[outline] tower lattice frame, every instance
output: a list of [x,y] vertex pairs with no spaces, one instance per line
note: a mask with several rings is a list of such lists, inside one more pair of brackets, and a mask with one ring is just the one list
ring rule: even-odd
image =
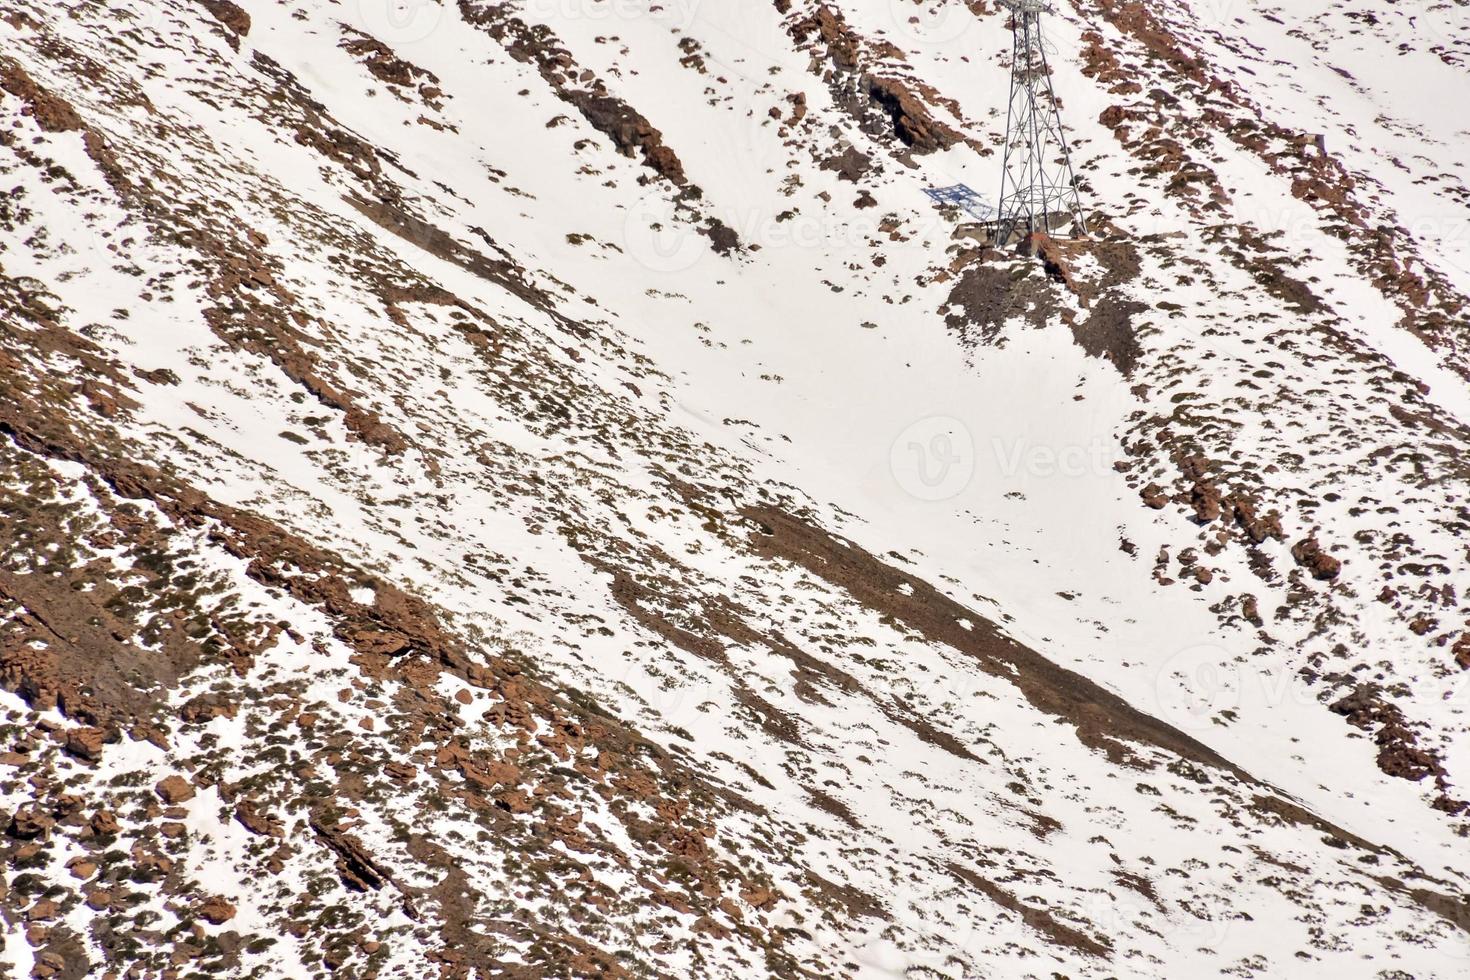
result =
[[1085,235],[1084,217],[1068,148],[1052,86],[1041,25],[1041,15],[1052,10],[1045,0],[999,0],[1013,15],[1013,56],[1002,179],[997,211],[996,241],[1004,245],[1016,230],[1050,232],[1074,220]]

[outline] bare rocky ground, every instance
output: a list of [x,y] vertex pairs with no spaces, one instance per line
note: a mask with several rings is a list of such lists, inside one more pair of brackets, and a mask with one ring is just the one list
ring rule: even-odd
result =
[[[33,977],[1228,976],[1458,977],[1469,970],[1470,453],[1466,289],[1453,231],[1467,220],[1466,133],[1423,129],[1382,68],[1452,78],[1470,55],[1470,21],[1446,7],[1432,31],[1407,30],[1401,4],[1291,14],[1252,2],[1223,20],[1213,5],[1080,0],[1056,12],[1057,74],[1093,214],[1090,238],[998,251],[922,199],[922,186],[996,167],[1006,22],[993,3],[596,4],[10,0],[0,8],[0,846],[4,970]],[[1102,464],[1074,482],[979,473],[961,495],[915,507],[889,454],[934,391],[953,389],[973,435],[1097,449]]]

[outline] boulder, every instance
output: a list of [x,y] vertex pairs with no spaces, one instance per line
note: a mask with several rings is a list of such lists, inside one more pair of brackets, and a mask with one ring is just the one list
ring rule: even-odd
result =
[[1291,552],[1298,565],[1307,569],[1314,579],[1325,581],[1337,578],[1341,569],[1341,561],[1327,553],[1313,535],[1298,542],[1292,547]]
[[211,924],[220,925],[235,917],[237,911],[235,906],[221,896],[212,896],[199,907],[198,915]]
[[66,752],[85,761],[95,762],[100,759],[106,734],[101,729],[90,727],[80,727],[68,732],[64,747]]
[[22,840],[30,840],[45,835],[56,822],[38,806],[33,803],[27,803],[19,808],[12,817],[6,831],[11,837]]
[[187,780],[178,775],[171,775],[160,781],[155,787],[157,794],[165,803],[174,804],[187,801],[195,797],[195,789]]

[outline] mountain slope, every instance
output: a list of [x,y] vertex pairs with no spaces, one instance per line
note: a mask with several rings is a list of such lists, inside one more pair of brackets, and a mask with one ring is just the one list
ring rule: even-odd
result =
[[723,976],[1461,975],[1470,959],[1466,795],[1470,545],[1463,110],[1428,117],[1412,86],[1453,86],[1470,26],[1447,5],[1429,33],[1397,11],[1078,0],[1049,19],[1057,86],[1092,215],[1090,240],[1040,243],[1040,257],[997,251],[922,195],[933,184],[994,182],[1010,35],[990,3],[653,4],[85,2],[16,2],[0,16],[3,513],[4,961],[17,976]]

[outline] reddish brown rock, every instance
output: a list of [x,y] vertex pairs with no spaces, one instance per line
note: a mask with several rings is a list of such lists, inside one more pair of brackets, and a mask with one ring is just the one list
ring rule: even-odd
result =
[[48,950],[38,954],[31,975],[39,980],[59,975],[66,969],[66,960],[59,954]]
[[737,232],[717,218],[711,217],[698,229],[700,233],[709,239],[712,250],[722,256],[728,256],[740,247],[740,241]]
[[730,930],[706,914],[697,919],[691,928],[696,933],[709,935],[720,941],[727,939],[730,935]]
[[348,887],[358,891],[377,890],[392,882],[392,875],[374,856],[357,837],[313,817],[311,827],[322,841],[337,856],[337,869],[343,881]]
[[100,759],[104,741],[104,733],[101,729],[89,727],[72,729],[68,734],[65,744],[65,749],[69,754],[87,761],[96,761]]
[[19,808],[12,817],[6,831],[12,837],[22,840],[31,840],[46,834],[54,825],[55,821],[37,805],[33,803],[27,803]]
[[221,896],[213,896],[208,899],[199,907],[198,916],[213,924],[218,926],[235,917],[237,911],[235,906]]
[[1075,291],[1075,282],[1071,266],[1063,255],[1060,247],[1051,236],[1041,231],[1033,231],[1028,234],[1021,244],[1021,250],[1039,260],[1048,276]]
[[1241,598],[1241,614],[1249,622],[1258,627],[1263,626],[1263,621],[1260,615],[1257,597],[1251,594],[1243,594]]
[[409,781],[416,777],[418,770],[414,765],[395,761],[384,766],[384,773],[394,780]]
[[407,637],[397,632],[366,629],[355,632],[349,639],[352,644],[359,652],[386,655],[402,654],[409,649],[410,643]]
[[1169,496],[1157,483],[1151,483],[1140,490],[1140,497],[1147,506],[1153,509],[1163,509],[1169,501]]
[[1351,692],[1332,704],[1330,710],[1344,717],[1356,727],[1365,729],[1377,724],[1397,723],[1401,717],[1397,708],[1382,700],[1377,688],[1369,684],[1360,684]]
[[896,79],[869,76],[866,81],[867,94],[872,104],[888,117],[894,134],[901,142],[918,153],[929,153],[947,148],[962,141],[962,137],[948,126],[935,120],[926,105],[907,84]]
[[[400,57],[380,41],[365,35],[357,34],[342,43],[341,47],[361,60],[366,68],[376,77],[383,82],[401,87],[412,87],[421,78],[437,84],[437,76]],[[439,92],[436,87],[430,91]]]
[[215,694],[207,694],[193,697],[180,708],[179,715],[182,720],[189,723],[198,724],[206,723],[216,717],[233,718],[237,712],[237,706],[226,698]]
[[86,803],[84,798],[75,794],[68,793],[55,798],[52,804],[52,811],[54,816],[61,820],[67,820],[81,811]]
[[1331,705],[1330,710],[1345,717],[1353,726],[1364,729],[1378,728],[1374,741],[1379,747],[1377,760],[1380,770],[1391,776],[1417,782],[1430,775],[1443,776],[1443,768],[1434,753],[1419,747],[1415,733],[1410,729],[1402,712],[1398,707],[1384,699],[1380,688],[1372,684],[1360,684],[1351,692]]
[[592,126],[607,135],[620,153],[632,157],[639,150],[645,165],[679,187],[688,183],[681,160],[671,148],[664,144],[662,132],[651,124],[647,118],[621,99],[604,92],[590,92],[563,88],[558,93],[563,99],[575,106]]
[[156,881],[161,879],[173,869],[175,862],[170,858],[140,843],[134,845],[130,853],[134,861],[134,881]]
[[234,817],[250,832],[257,835],[279,837],[284,837],[284,826],[279,820],[267,814],[261,813],[252,801],[242,801],[235,806]]
[[1194,511],[1193,521],[1201,525],[1212,523],[1220,517],[1223,511],[1221,490],[1213,484],[1203,480],[1195,483],[1191,490],[1190,501]]
[[1431,753],[1419,747],[1412,732],[1399,725],[1388,725],[1379,731],[1375,739],[1380,748],[1377,760],[1380,769],[1387,775],[1412,781],[1419,781],[1430,775],[1441,775],[1443,771],[1436,757]]
[[251,18],[245,10],[231,0],[196,0],[210,15],[229,31],[238,36],[247,35],[251,27]]
[[821,169],[835,172],[840,180],[856,183],[873,170],[873,163],[871,159],[853,146],[848,146],[839,154],[834,154],[821,163]]
[[96,871],[98,867],[97,863],[85,857],[78,857],[70,859],[66,864],[66,868],[73,877],[83,880],[90,878]]
[[27,912],[26,916],[29,921],[49,921],[56,918],[58,911],[57,903],[49,899],[43,898],[35,902]]
[[1235,497],[1230,500],[1234,510],[1235,521],[1253,544],[1262,544],[1267,538],[1284,539],[1284,534],[1279,515],[1274,509],[1264,514],[1259,514],[1255,503],[1242,497]]
[[1342,562],[1327,553],[1313,535],[1298,542],[1292,547],[1291,552],[1298,565],[1308,570],[1314,579],[1326,581],[1334,579],[1339,575]]
[[22,115],[31,115],[42,130],[50,132],[60,132],[84,129],[84,124],[70,103],[46,90],[36,83],[19,64],[6,59],[0,59],[0,88],[21,100],[24,105]]
[[741,898],[750,905],[762,911],[772,911],[781,897],[774,890],[758,884],[752,884],[741,892]]
[[532,801],[526,792],[517,789],[499,794],[495,800],[497,806],[506,811],[515,814],[529,813],[533,808]]
[[195,789],[187,780],[178,775],[171,775],[162,780],[155,786],[155,790],[159,797],[166,803],[173,804],[187,801],[195,797]]

